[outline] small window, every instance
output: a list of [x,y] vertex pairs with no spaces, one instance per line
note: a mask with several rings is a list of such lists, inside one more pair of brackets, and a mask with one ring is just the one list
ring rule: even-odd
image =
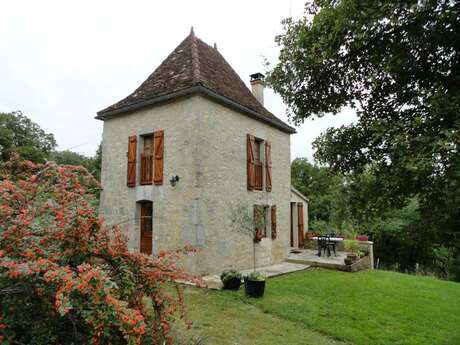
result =
[[267,237],[270,232],[271,226],[271,218],[269,212],[270,208],[266,205],[254,205],[254,221],[256,229],[256,240],[259,240],[265,237]]
[[255,166],[255,189],[258,190],[262,190],[263,188],[263,165],[264,167],[263,160],[263,140],[258,138],[255,138],[254,154]]
[[145,185],[152,184],[153,170],[153,136],[154,135],[151,134],[142,136],[143,142],[143,146],[141,154],[141,162],[140,171],[141,179],[140,184]]

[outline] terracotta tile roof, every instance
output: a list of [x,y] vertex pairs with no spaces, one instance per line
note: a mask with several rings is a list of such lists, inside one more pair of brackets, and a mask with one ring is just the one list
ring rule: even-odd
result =
[[277,127],[289,133],[295,133],[294,129],[269,112],[253,95],[238,75],[219,52],[195,36],[192,30],[189,36],[182,41],[179,45],[160,65],[133,93],[120,101],[99,112],[96,118],[103,119],[109,116],[122,113],[155,103],[163,99],[170,99],[193,92],[202,92],[228,105],[232,105],[239,110]]

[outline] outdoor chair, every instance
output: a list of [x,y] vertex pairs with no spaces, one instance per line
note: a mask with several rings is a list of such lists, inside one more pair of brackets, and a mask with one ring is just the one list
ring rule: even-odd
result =
[[317,240],[318,250],[318,254],[316,254],[320,257],[321,255],[321,253],[323,250],[325,255],[327,248],[327,238],[324,236],[318,236]]
[[327,236],[326,239],[326,247],[328,256],[332,255],[331,254],[331,248],[335,256],[337,256],[336,251],[336,241],[332,241],[330,238],[334,236]]

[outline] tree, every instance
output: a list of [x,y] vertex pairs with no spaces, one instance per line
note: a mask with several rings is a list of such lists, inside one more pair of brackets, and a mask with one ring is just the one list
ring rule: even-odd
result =
[[86,168],[97,180],[100,180],[101,163],[102,147],[101,143],[98,148],[94,157],[88,157],[84,155],[68,150],[58,151],[53,151],[50,156],[50,159],[61,165],[65,165],[82,166]]
[[308,211],[309,209],[309,227],[314,231],[323,231],[325,227],[330,230],[339,228],[342,222],[349,218],[346,200],[343,198],[346,196],[343,192],[344,184],[344,178],[327,167],[322,167],[309,163],[306,158],[297,158],[291,164],[291,182],[294,187],[309,198]]
[[43,163],[49,156],[52,150],[57,146],[53,135],[46,132],[19,111],[10,113],[0,113],[0,157],[1,161],[7,161],[13,153],[18,153],[23,158],[38,163]]
[[97,217],[96,202],[92,190],[100,188],[99,184],[83,167],[59,166],[52,162],[40,165],[14,157],[0,167],[0,343],[5,344],[163,344],[174,320],[179,316],[184,319],[185,313],[182,292],[176,280],[201,282],[188,275],[174,264],[178,256],[193,251],[192,247],[170,252],[161,252],[155,257],[130,252],[120,229],[107,226]]
[[460,2],[451,0],[386,2],[351,0],[317,0],[307,4],[305,17],[298,21],[284,20],[285,32],[276,39],[281,48],[279,62],[269,74],[268,81],[289,106],[291,118],[297,123],[314,116],[322,116],[327,113],[337,114],[345,105],[357,109],[358,123],[329,130],[316,140],[314,145],[317,151],[315,157],[335,170],[344,173],[364,173],[370,168],[380,185],[379,194],[389,200],[394,208],[404,207],[411,198],[417,197],[424,227],[430,230],[430,240],[455,249],[460,256],[460,118],[459,114],[460,104],[460,16]]
[[[263,236],[262,231],[266,226],[266,219],[263,213],[265,210],[262,205],[258,210],[254,208],[254,212],[251,212],[250,207],[243,204],[239,204],[233,207],[230,217],[230,220],[234,231],[238,232],[250,238],[252,242],[253,250],[253,272],[256,273],[256,244],[261,240]],[[256,212],[260,212],[257,217]],[[253,206],[257,208],[257,205]]]

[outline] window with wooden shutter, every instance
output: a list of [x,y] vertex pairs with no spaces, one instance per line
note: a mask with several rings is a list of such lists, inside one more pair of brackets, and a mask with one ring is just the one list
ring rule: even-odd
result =
[[163,178],[164,158],[164,130],[154,131],[154,185],[163,185]]
[[303,247],[304,233],[303,214],[303,203],[299,202],[297,205],[298,217],[298,245],[299,247]]
[[265,141],[265,151],[266,179],[266,191],[270,192],[272,188],[272,170],[271,149],[271,142],[269,141]]
[[254,241],[259,242],[265,235],[266,230],[265,229],[265,207],[260,205],[254,205],[254,220],[255,232]]
[[137,138],[135,135],[129,137],[128,146],[127,161],[128,159],[127,170],[127,186],[130,187],[135,187],[136,183],[136,166],[137,144]]
[[247,189],[250,190],[254,190],[255,186],[255,139],[253,135],[247,134]]
[[272,240],[276,239],[277,235],[276,218],[276,205],[273,205],[271,208],[271,236]]
[[154,163],[153,154],[154,147],[153,146],[153,134],[143,135],[143,148],[141,152],[140,178],[140,185],[147,185],[152,184],[153,174]]

